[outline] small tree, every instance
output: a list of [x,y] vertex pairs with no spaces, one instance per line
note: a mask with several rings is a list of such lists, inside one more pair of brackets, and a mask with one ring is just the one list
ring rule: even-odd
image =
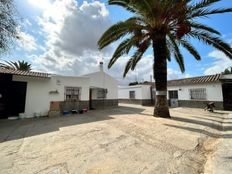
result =
[[132,86],[140,84],[136,81],[137,82],[133,82],[129,83],[129,86]]
[[232,67],[228,67],[230,68],[225,69],[223,73],[224,74],[232,74]]

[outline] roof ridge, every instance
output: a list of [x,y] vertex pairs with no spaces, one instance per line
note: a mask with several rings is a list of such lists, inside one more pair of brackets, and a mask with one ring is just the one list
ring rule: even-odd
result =
[[205,75],[192,77],[183,78],[177,79],[167,80],[170,81],[180,80],[193,79],[197,78],[208,77],[213,76],[222,75],[218,73],[217,74],[209,75]]

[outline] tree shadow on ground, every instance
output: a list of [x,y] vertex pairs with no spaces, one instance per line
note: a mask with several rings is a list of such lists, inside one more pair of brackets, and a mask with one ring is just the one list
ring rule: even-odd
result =
[[[173,120],[178,122],[187,123],[188,126],[181,126],[173,124],[164,124],[167,126],[171,127],[185,130],[202,134],[215,138],[232,138],[232,134],[226,132],[228,131],[232,131],[232,124],[227,122],[226,121],[226,125],[223,126],[222,121],[219,121],[202,117],[200,117],[192,116],[193,119],[192,120],[190,116],[189,118],[177,117],[173,116],[172,119]],[[206,130],[205,127],[208,128],[210,128],[215,130],[219,133],[215,133],[215,131]],[[203,126],[205,126],[201,129],[199,128],[195,128],[194,125]],[[205,121],[197,120],[193,118],[195,117],[199,119],[205,119]]]
[[118,114],[126,113],[125,114],[127,113],[130,114],[140,114],[146,109],[144,109],[140,107],[130,106],[132,107],[128,106],[119,106],[117,112],[118,110]]
[[224,158],[228,159],[232,160],[232,156],[230,157],[226,157]]
[[[224,121],[216,120],[215,119],[205,118],[205,117],[194,116],[195,118],[202,119],[204,120],[216,122],[222,124],[222,123],[228,123],[228,124],[232,124],[232,122],[229,121],[227,121],[228,119],[225,118],[225,119],[219,118]],[[230,119],[229,120],[230,120]]]
[[114,116],[126,114],[133,115],[141,113],[145,109],[119,106],[121,107],[112,108],[101,110],[95,110],[82,114],[77,114],[68,116],[54,117],[53,118],[49,117],[33,118],[29,119],[17,120],[0,120],[0,143],[2,142],[14,140],[38,135],[43,134],[54,132],[60,130],[60,128],[65,127],[77,125],[86,124],[115,119],[111,116]]

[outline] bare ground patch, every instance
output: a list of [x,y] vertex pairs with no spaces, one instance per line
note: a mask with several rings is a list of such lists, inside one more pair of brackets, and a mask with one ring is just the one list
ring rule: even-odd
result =
[[[197,174],[206,171],[211,172],[210,156],[214,153],[218,139],[221,135],[221,121],[224,117],[224,113],[210,113],[197,109],[180,108],[171,110],[172,119],[167,119],[155,118],[151,116],[152,108],[133,105],[121,105],[120,107],[106,110],[92,111],[82,115],[56,118],[46,118],[17,121],[10,121],[4,120],[0,121],[0,150],[0,164],[1,168],[0,173],[79,173],[166,173],[170,174],[181,173]],[[227,137],[232,136],[228,133]]]

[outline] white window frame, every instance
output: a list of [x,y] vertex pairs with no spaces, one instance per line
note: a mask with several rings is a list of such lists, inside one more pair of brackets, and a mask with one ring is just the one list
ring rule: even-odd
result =
[[193,89],[189,89],[189,95],[191,100],[206,100],[207,98],[206,88],[191,88]]
[[81,99],[81,87],[76,87],[66,86],[65,89],[65,94],[64,92],[65,100],[66,101],[80,101]]

